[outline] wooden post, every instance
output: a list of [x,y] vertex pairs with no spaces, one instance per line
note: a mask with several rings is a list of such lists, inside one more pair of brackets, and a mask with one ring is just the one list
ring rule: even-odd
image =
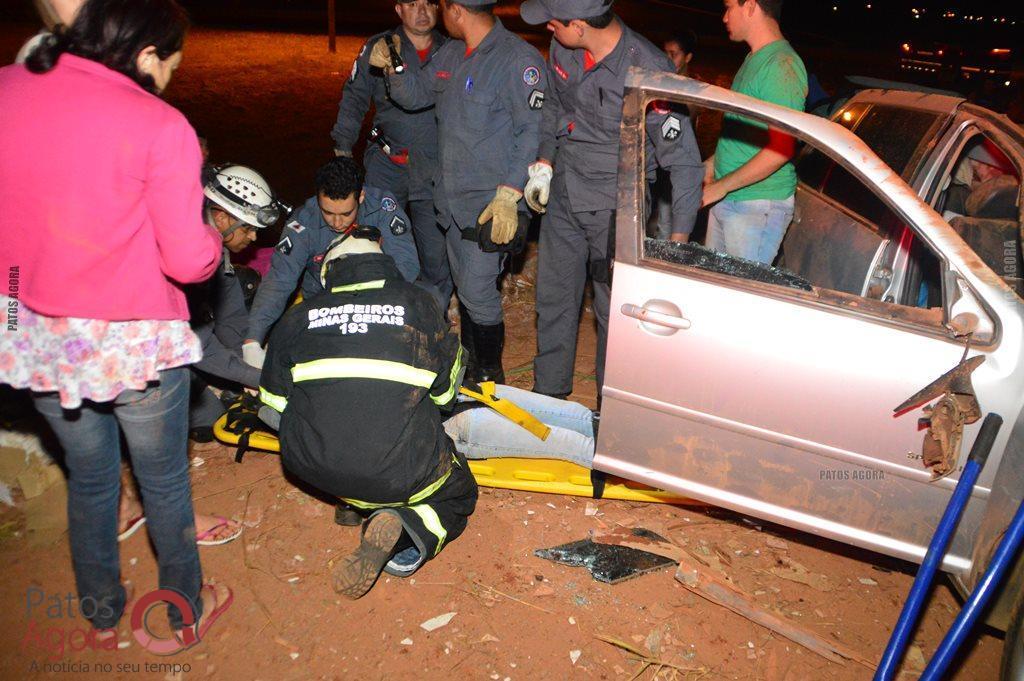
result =
[[328,30],[329,50],[332,54],[336,52],[336,4],[335,0],[328,0]]

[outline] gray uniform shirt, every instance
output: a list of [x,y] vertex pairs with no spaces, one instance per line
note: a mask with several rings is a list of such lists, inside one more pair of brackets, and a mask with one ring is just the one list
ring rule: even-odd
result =
[[241,352],[242,343],[247,337],[248,313],[245,307],[243,293],[225,252],[221,263],[211,278],[205,282],[186,286],[186,292],[190,311],[192,328],[202,343],[203,357],[193,367],[214,376],[236,382],[255,389],[259,385],[260,371],[244,362]]
[[523,191],[527,178],[527,168],[537,158],[547,78],[542,58],[538,51],[498,22],[472,53],[466,56],[466,44],[459,40],[449,40],[423,69],[388,76],[393,99],[407,108],[418,108],[435,103],[439,126],[439,165],[435,180],[435,204],[440,224],[446,228],[454,222],[462,229],[475,228],[480,213],[493,198],[497,187],[504,185]]
[[392,99],[381,70],[369,66],[369,54],[374,44],[381,38],[388,38],[396,32],[401,38],[401,54],[409,72],[424,69],[447,39],[437,31],[433,31],[433,42],[425,62],[420,62],[417,51],[400,26],[397,30],[377,34],[368,40],[353,63],[351,74],[344,87],[336,122],[331,133],[336,149],[350,152],[357,142],[363,121],[371,103],[375,109],[373,124],[378,127],[394,148],[394,153],[408,150],[408,163],[403,165],[390,159],[376,143],[368,142],[364,156],[367,184],[388,189],[411,200],[431,199],[432,195],[432,182],[437,163],[437,126],[433,106],[402,108]]
[[[556,172],[563,172],[572,212],[609,210],[617,208],[617,174],[625,76],[630,66],[674,72],[673,63],[649,41],[626,26],[617,17],[623,32],[620,41],[611,53],[587,70],[586,50],[566,48],[552,40],[548,66],[549,87],[544,109],[543,135],[539,156],[553,162]],[[703,167],[693,131],[684,109],[653,103],[647,112],[647,179],[653,182],[655,169],[659,166],[670,172],[672,181],[672,233],[688,233],[692,231],[702,196]]]
[[[301,289],[305,300],[323,291],[320,279],[322,260],[330,244],[339,234],[331,229],[324,220],[315,196],[309,199],[287,224],[272,257],[270,269],[259,287],[249,315],[249,337],[262,343],[273,325],[281,316],[301,279]],[[377,227],[382,235],[382,251],[393,258],[406,281],[414,282],[419,274],[419,261],[408,218],[392,193],[371,187],[364,187],[365,197],[358,210],[357,220],[359,224]]]

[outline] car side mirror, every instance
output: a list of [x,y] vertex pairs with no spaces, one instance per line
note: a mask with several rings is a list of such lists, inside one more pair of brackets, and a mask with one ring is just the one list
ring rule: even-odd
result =
[[964,279],[956,273],[949,271],[947,275],[947,289],[949,293],[948,298],[951,302],[948,311],[948,320],[945,327],[956,337],[972,335],[972,343],[983,345],[991,344],[995,339],[995,323],[983,304],[969,287]]

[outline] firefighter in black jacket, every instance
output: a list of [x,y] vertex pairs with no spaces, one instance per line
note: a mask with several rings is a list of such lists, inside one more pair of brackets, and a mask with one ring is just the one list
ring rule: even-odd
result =
[[382,570],[400,576],[408,576],[463,532],[477,501],[477,486],[463,455],[458,453],[443,427],[441,410],[452,406],[463,377],[462,350],[431,294],[404,280],[391,257],[381,253],[377,228],[357,226],[336,239],[324,258],[322,272],[324,292],[288,310],[271,334],[260,386],[261,401],[281,414],[279,428],[283,465],[299,478],[369,514],[359,547],[335,566],[333,581],[335,590],[351,598],[360,598],[370,589]]

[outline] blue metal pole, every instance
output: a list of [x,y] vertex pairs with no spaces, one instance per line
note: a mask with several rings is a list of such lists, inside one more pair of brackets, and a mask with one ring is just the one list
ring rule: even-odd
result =
[[916,576],[905,604],[882,657],[873,681],[890,681],[894,678],[917,623],[935,574],[939,567],[954,533],[959,520],[972,492],[974,485],[991,449],[1002,422],[1000,415],[990,413],[986,417],[972,448],[969,458],[931,541],[923,562]]
[[[1024,536],[1024,500],[1018,509],[981,580],[974,590],[937,650],[922,676],[920,681],[934,681],[942,678],[960,647],[982,613],[988,601],[995,592],[1007,570],[1014,562]],[[1008,640],[1006,645],[1012,644]]]

